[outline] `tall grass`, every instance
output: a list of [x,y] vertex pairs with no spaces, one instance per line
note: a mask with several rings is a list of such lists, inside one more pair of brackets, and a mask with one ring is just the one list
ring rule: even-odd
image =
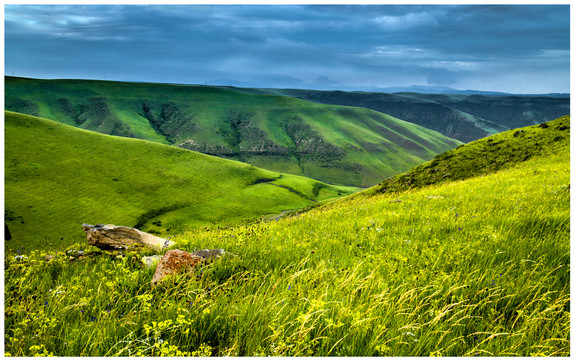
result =
[[498,173],[399,193],[357,198],[331,204],[281,220],[234,227],[209,227],[174,238],[182,249],[224,248],[232,254],[190,273],[171,277],[154,289],[150,284],[154,269],[145,269],[135,253],[119,258],[79,243],[73,248],[87,251],[84,260],[71,260],[62,252],[46,263],[43,252],[6,253],[6,352],[13,357],[46,354],[65,356],[269,355],[302,356],[570,356],[569,157],[566,151],[553,156],[534,159]]

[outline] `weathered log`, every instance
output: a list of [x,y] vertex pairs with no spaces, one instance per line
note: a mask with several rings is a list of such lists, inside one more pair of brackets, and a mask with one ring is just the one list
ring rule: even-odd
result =
[[145,246],[159,250],[173,246],[175,243],[166,239],[152,235],[131,227],[99,224],[95,225],[83,224],[83,228],[86,234],[88,243],[106,250],[114,250],[134,248]]

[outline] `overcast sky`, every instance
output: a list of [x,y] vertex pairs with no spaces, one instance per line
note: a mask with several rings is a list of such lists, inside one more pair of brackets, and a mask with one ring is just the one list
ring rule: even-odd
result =
[[492,5],[436,5],[432,6],[386,5],[324,5],[303,6],[299,5],[167,5],[163,6],[121,5],[5,5],[5,74],[41,78],[75,78],[271,87],[334,89],[369,89],[373,87],[424,85],[519,93],[569,92],[570,88],[570,11],[568,5]]

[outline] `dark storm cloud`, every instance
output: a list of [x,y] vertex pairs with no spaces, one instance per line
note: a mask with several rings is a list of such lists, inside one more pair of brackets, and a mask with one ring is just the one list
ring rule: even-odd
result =
[[521,92],[569,91],[569,6],[522,6],[441,5],[435,6],[350,5],[346,6],[253,5],[190,5],[145,6],[141,5],[61,6],[5,5],[5,67],[8,74],[37,77],[74,77],[148,81],[201,82],[219,79],[262,86],[338,87],[442,84],[456,87]]

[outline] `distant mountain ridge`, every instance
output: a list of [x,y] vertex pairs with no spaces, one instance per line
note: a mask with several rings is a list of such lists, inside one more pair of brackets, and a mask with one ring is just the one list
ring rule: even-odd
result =
[[494,91],[476,90],[471,89],[461,90],[450,87],[442,86],[431,86],[411,85],[413,86],[397,87],[388,87],[380,88],[375,91],[379,92],[398,93],[412,92],[424,94],[447,94],[470,95],[500,96],[517,96],[540,97],[557,97],[570,98],[570,93],[514,93]]
[[413,92],[392,93],[378,92],[358,92],[286,89],[230,88],[230,90],[255,94],[269,94],[289,96],[319,103],[363,107],[378,111],[423,126],[464,142],[468,142],[514,128],[537,124],[570,114],[570,97],[503,95],[428,94]]
[[372,92],[395,93],[413,92],[425,94],[449,94],[472,95],[505,96],[522,96],[545,97],[557,97],[570,98],[570,93],[515,93],[487,90],[467,89],[463,90],[445,86],[420,85],[400,86],[389,86],[385,87],[375,86],[357,86],[343,85],[337,82],[322,82],[306,83],[301,80],[293,78],[289,78],[285,82],[270,81],[265,83],[254,81],[245,81],[226,78],[212,80],[205,83],[214,86],[224,86],[244,88],[275,89],[290,89],[307,90],[330,91],[359,92]]
[[380,88],[379,92],[396,93],[411,92],[427,94],[458,94],[491,95],[510,95],[509,93],[492,91],[468,90],[459,90],[454,88],[443,86],[431,86],[411,85],[413,86],[395,87],[388,87]]
[[370,109],[321,104],[285,96],[262,94],[248,94],[219,87],[81,80],[46,80],[6,77],[5,98],[6,110],[37,116],[105,134],[144,139],[177,146],[207,154],[241,161],[270,170],[304,176],[332,184],[365,187],[373,185],[381,179],[404,171],[460,144],[460,142],[428,129]]

